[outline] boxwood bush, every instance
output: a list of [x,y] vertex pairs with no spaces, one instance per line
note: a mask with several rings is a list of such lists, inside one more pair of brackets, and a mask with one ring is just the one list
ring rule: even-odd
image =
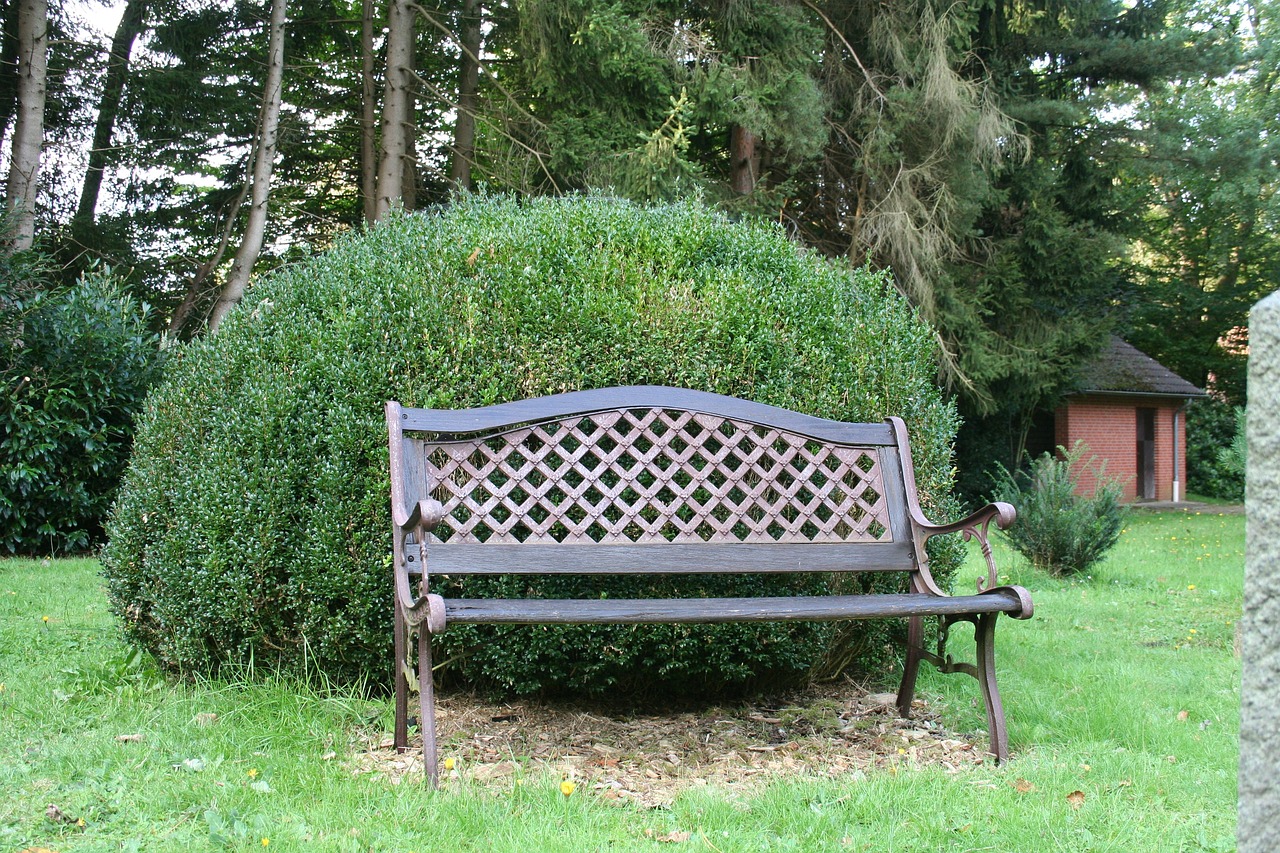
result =
[[[911,424],[922,491],[940,517],[950,512],[950,450],[957,419],[934,386],[933,336],[881,275],[828,263],[790,243],[774,225],[732,222],[694,201],[647,208],[600,196],[529,200],[476,196],[429,215],[396,216],[258,284],[215,336],[193,343],[171,361],[141,420],[134,457],[112,517],[103,559],[110,599],[129,636],[173,670],[206,673],[235,661],[389,685],[392,599],[387,461],[381,406],[388,397],[420,407],[468,407],[575,389],[622,384],[667,384],[727,393],[832,418],[874,421],[898,413]],[[640,688],[646,678],[671,690],[735,688],[818,671],[830,674],[854,658],[885,665],[885,625],[858,623],[836,629],[828,625],[632,626],[451,629],[443,638],[443,674],[515,690]],[[934,567],[945,579],[957,565],[958,546],[942,544]],[[779,581],[763,578],[736,587],[766,593]]]

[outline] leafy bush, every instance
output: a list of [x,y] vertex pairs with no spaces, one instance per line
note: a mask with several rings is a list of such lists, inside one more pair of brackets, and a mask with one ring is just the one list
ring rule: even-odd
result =
[[1243,427],[1245,415],[1243,408],[1235,407],[1224,401],[1209,398],[1192,402],[1186,410],[1186,441],[1187,489],[1193,493],[1226,500],[1243,501],[1245,490],[1244,450],[1246,440]]
[[159,339],[147,329],[148,309],[123,293],[108,274],[92,273],[70,288],[51,292],[32,284],[33,267],[18,269],[7,265],[0,270],[0,536],[0,551],[32,554],[82,550],[97,541],[129,455],[134,418],[159,371]]
[[1243,443],[1244,437],[1238,426],[1244,423],[1244,411],[1223,400],[1194,400],[1187,408],[1187,491],[1228,501],[1244,501],[1244,475],[1243,456],[1239,458],[1239,465],[1235,465],[1232,456],[1224,454],[1239,435]]
[[[1004,533],[1013,547],[1037,568],[1058,576],[1083,573],[1103,557],[1119,538],[1129,511],[1119,502],[1123,491],[1123,483],[1106,475],[1104,463],[1099,464],[1095,456],[1086,457],[1087,447],[1080,441],[1069,452],[1060,447],[1061,458],[1047,453],[1032,461],[1027,471],[1012,475],[1003,465],[998,468],[993,499],[1012,503],[1017,510],[1017,522]],[[1092,495],[1076,494],[1080,471],[1093,467],[1097,485]]]
[[[895,412],[911,424],[922,490],[940,518],[951,512],[949,455],[956,417],[934,386],[932,336],[881,275],[839,268],[793,246],[776,226],[732,223],[694,202],[645,209],[604,197],[529,200],[470,197],[434,215],[400,216],[340,241],[329,253],[262,280],[214,336],[184,348],[147,404],[131,468],[112,518],[104,562],[112,608],[124,618],[127,634],[172,669],[205,671],[249,658],[299,672],[312,662],[334,679],[389,680],[392,594],[386,436],[380,407],[388,397],[421,407],[468,407],[575,389],[622,384],[667,384],[727,393],[829,417],[875,421]],[[517,689],[627,687],[640,672],[670,688],[703,690],[806,671],[860,642],[884,658],[883,624],[839,632],[827,625],[591,626],[510,630],[456,626],[443,635],[445,674]],[[934,571],[947,578],[959,561],[958,545],[941,543]],[[762,578],[738,586],[762,592],[792,580]]]
[[1234,410],[1235,420],[1235,430],[1230,443],[1226,446],[1219,449],[1217,456],[1218,468],[1223,481],[1231,484],[1229,488],[1224,488],[1221,497],[1233,500],[1243,501],[1245,497],[1245,485],[1247,464],[1247,419],[1246,410],[1242,407],[1238,407]]

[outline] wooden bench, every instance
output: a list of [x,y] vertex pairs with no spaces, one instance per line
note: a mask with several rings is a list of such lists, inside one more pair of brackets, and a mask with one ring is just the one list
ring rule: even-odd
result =
[[[906,428],[898,417],[879,424],[842,423],[714,394],[664,387],[623,387],[575,392],[466,410],[411,409],[387,402],[394,546],[396,691],[395,745],[407,750],[409,692],[414,665],[408,654],[411,635],[417,632],[417,674],[426,775],[433,785],[438,781],[431,639],[453,623],[688,623],[787,620],[908,619],[908,643],[897,708],[909,716],[920,659],[928,660],[944,671],[969,673],[982,685],[992,751],[998,763],[1008,759],[1007,733],[995,676],[993,630],[1001,612],[1023,620],[1033,615],[1030,595],[1020,587],[999,585],[986,533],[991,522],[1004,529],[1015,520],[1012,506],[996,503],[952,524],[932,524],[919,506]],[[654,574],[658,573],[905,572],[900,593],[749,598],[513,600],[443,598],[431,591],[431,577],[500,574]],[[931,536],[956,532],[979,540],[989,569],[973,595],[947,595],[930,574],[924,543]],[[975,625],[976,665],[924,649],[923,617],[940,617],[942,639],[957,620]]]

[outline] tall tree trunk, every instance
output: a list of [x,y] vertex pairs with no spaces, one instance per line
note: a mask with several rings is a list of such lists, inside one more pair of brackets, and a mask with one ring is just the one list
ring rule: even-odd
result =
[[134,43],[142,30],[148,0],[128,0],[113,40],[105,74],[103,91],[100,99],[92,146],[78,207],[73,222],[82,226],[90,225],[94,220],[105,167],[110,159],[111,139],[127,77],[131,51]]
[[756,135],[744,127],[734,124],[730,130],[730,185],[733,192],[738,195],[748,195],[753,192],[758,175],[759,160]]
[[250,189],[250,182],[245,182],[236,198],[232,203],[224,216],[219,242],[214,254],[198,268],[187,284],[183,300],[175,310],[169,321],[166,338],[170,341],[192,337],[196,329],[188,329],[197,325],[193,312],[207,296],[206,284],[226,253],[239,211],[247,197]]
[[18,0],[0,0],[0,6],[3,10],[3,28],[0,32],[1,41],[0,46],[0,147],[1,147],[15,113],[17,98],[19,53],[18,46]]
[[[415,122],[412,118],[408,123],[409,129],[405,136],[405,154],[403,160],[403,167],[401,197],[401,205],[404,210],[411,211],[417,209],[417,200],[418,178],[416,135],[412,130],[415,126]],[[416,99],[411,92],[409,109],[411,117],[416,117]]]
[[411,211],[417,209],[418,169],[418,157],[416,139],[417,115],[416,66],[416,58],[412,48],[406,58],[407,64],[403,72],[405,79],[411,83],[406,93],[404,131],[404,147],[401,194],[401,205],[404,210]]
[[212,334],[233,307],[241,300],[264,241],[272,173],[277,146],[284,62],[284,34],[286,18],[286,0],[272,0],[267,74],[255,143],[251,206],[242,243],[233,260],[229,273],[210,318],[209,329]]
[[377,156],[376,136],[377,132],[377,108],[375,86],[374,17],[374,0],[362,0],[361,55],[362,59],[361,126],[361,194],[365,221],[371,223],[377,219],[376,194]]
[[21,0],[18,12],[19,50],[17,105],[17,119],[15,124],[6,202],[11,214],[11,247],[15,252],[31,248],[34,239],[36,191],[39,171],[46,92],[48,34],[48,17],[47,0]]
[[460,36],[461,58],[460,62],[459,91],[452,158],[450,170],[450,182],[458,189],[469,190],[473,187],[472,172],[475,151],[476,117],[479,77],[479,56],[481,48],[482,26],[482,9],[480,0],[464,0],[461,16]]
[[409,0],[389,0],[385,91],[381,123],[381,155],[377,177],[376,218],[382,219],[392,207],[403,200],[405,163],[410,126],[410,91],[415,17]]

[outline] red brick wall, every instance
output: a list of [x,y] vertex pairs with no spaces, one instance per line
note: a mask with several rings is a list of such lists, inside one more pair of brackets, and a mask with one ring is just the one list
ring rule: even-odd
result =
[[[1179,413],[1184,401],[1180,399],[1140,398],[1120,396],[1082,395],[1069,398],[1055,413],[1056,444],[1070,449],[1078,441],[1084,441],[1092,454],[1106,460],[1106,473],[1124,481],[1124,499],[1130,501],[1135,500],[1139,486],[1137,479],[1137,429],[1139,408],[1155,409],[1155,500],[1173,500],[1173,432],[1176,414],[1178,433],[1177,439],[1179,498],[1185,500],[1185,413]],[[1096,488],[1097,478],[1092,470],[1079,471],[1081,493],[1090,493]]]

